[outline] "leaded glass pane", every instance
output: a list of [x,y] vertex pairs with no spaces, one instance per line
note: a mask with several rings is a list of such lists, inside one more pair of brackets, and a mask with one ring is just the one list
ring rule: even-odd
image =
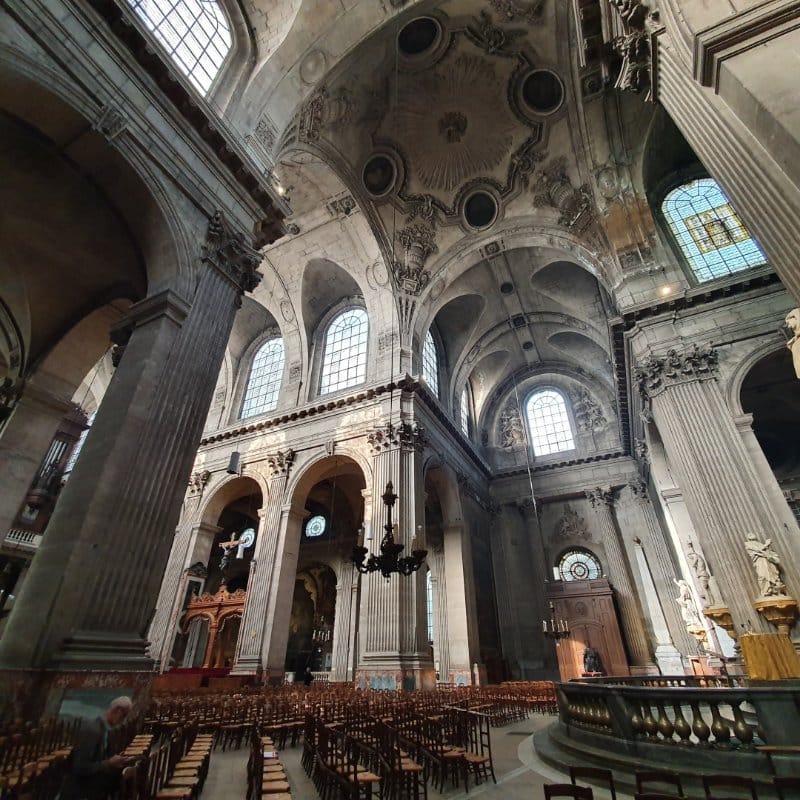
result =
[[242,407],[241,417],[245,418],[267,412],[276,409],[284,366],[284,346],[282,338],[276,338],[268,341],[258,350],[252,364]]
[[366,378],[368,328],[368,318],[365,309],[355,308],[344,312],[334,319],[327,331],[323,360],[320,394],[326,394],[363,383]]
[[201,94],[207,94],[225,59],[232,46],[232,40],[229,23],[217,0],[127,0],[134,10],[159,43],[163,46],[176,65],[188,78]]
[[599,561],[590,552],[579,550],[571,550],[564,554],[559,563],[558,570],[561,580],[565,581],[584,580],[593,580],[601,577],[601,567]]
[[426,382],[435,396],[439,397],[439,372],[438,357],[436,345],[430,330],[426,334],[423,347],[423,378]]
[[697,280],[703,282],[727,276],[739,271],[764,264],[766,260],[764,255],[743,224],[716,182],[708,177],[692,181],[671,191],[662,202],[662,210],[673,234]]
[[466,386],[462,391],[460,402],[460,427],[465,436],[469,436],[469,404]]
[[564,398],[557,392],[553,390],[542,390],[531,395],[527,403],[526,412],[530,436],[535,455],[542,456],[574,449],[574,440]]

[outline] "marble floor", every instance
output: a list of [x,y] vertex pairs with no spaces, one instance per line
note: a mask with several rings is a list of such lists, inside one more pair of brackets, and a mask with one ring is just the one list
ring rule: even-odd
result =
[[[568,782],[568,778],[541,762],[533,749],[533,733],[553,722],[553,717],[536,716],[508,726],[492,729],[492,745],[497,785],[490,783],[471,788],[467,795],[462,788],[448,790],[441,794],[434,790],[429,791],[429,800],[459,800],[481,797],[508,800],[543,800],[543,783]],[[222,752],[217,749],[212,755],[207,781],[201,796],[202,800],[241,800],[245,797],[247,750]],[[317,794],[313,785],[300,766],[302,746],[281,751],[281,759],[290,782],[294,800],[316,800]],[[595,800],[610,800],[610,793],[594,788]],[[618,791],[617,800],[630,800],[630,796]]]

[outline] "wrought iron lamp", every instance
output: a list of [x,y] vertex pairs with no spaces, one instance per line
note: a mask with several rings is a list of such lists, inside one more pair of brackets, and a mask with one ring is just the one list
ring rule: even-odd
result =
[[389,578],[394,572],[407,576],[419,570],[428,554],[426,549],[413,549],[410,556],[400,557],[405,545],[395,542],[394,535],[394,525],[392,521],[392,509],[397,499],[397,495],[393,492],[393,484],[390,480],[386,486],[386,490],[382,496],[383,501],[386,507],[386,523],[384,527],[385,533],[380,545],[380,555],[372,554],[367,558],[368,548],[364,546],[357,546],[353,548],[352,560],[357,570],[361,573],[375,572],[379,570],[384,577]]
[[544,635],[555,640],[557,645],[562,638],[569,638],[571,634],[567,620],[555,618],[555,610],[552,600],[549,604],[550,616],[549,620],[542,620],[543,631]]

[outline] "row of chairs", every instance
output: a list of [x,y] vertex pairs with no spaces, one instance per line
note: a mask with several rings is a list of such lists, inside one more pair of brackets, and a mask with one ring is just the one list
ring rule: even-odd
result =
[[[549,784],[544,787],[545,800],[560,798],[571,798],[575,800],[593,800],[592,789],[579,783],[588,781],[599,784],[610,792],[612,800],[616,800],[616,790],[612,772],[606,769],[590,767],[570,767],[571,784]],[[635,800],[689,800],[684,790],[685,779],[679,773],[663,770],[636,770],[635,775],[636,787]],[[705,800],[758,800],[757,788],[752,779],[743,776],[725,775],[706,775],[701,777]],[[776,777],[772,779],[776,796],[781,800],[798,800],[800,796],[800,777]]]
[[246,800],[261,800],[266,797],[270,800],[291,800],[290,785],[272,738],[254,733],[251,739],[251,748],[247,768],[248,783]]

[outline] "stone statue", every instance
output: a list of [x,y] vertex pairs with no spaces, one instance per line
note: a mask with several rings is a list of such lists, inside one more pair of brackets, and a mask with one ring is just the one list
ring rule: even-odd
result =
[[705,559],[695,551],[693,543],[690,540],[687,544],[687,560],[697,579],[703,591],[703,595],[708,605],[712,607],[716,604],[716,599],[711,588],[710,582],[711,578]]
[[589,647],[584,649],[583,657],[584,673],[602,673],[602,666],[599,653],[593,648]]
[[791,331],[792,336],[787,342],[787,347],[792,354],[793,364],[796,373],[796,377],[800,379],[800,308],[794,308],[788,312],[785,318],[785,325]]
[[763,543],[757,538],[756,533],[747,533],[744,545],[753,564],[759,585],[760,595],[764,597],[775,596],[785,594],[786,588],[781,579],[779,567],[780,563],[780,558],[773,548],[769,538]]
[[508,407],[502,415],[500,419],[501,439],[501,446],[504,448],[511,448],[525,445],[525,436],[519,411],[516,405]]
[[674,581],[679,589],[679,596],[675,599],[681,608],[681,615],[688,628],[703,627],[703,624],[699,616],[691,589],[687,581],[683,579]]

